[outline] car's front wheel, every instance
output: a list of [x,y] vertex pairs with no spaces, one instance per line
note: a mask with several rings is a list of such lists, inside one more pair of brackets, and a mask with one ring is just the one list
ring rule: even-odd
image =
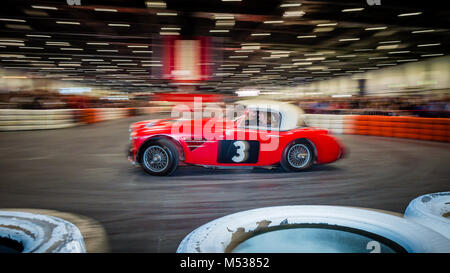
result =
[[303,138],[299,140],[295,141],[287,146],[283,152],[282,157],[280,162],[283,169],[287,171],[301,171],[309,169],[313,165],[315,156],[314,149],[311,143]]
[[175,147],[170,141],[166,140],[157,140],[153,141],[146,145],[141,155],[140,162],[143,169],[148,173],[152,175],[163,176],[172,174],[178,166],[178,153]]

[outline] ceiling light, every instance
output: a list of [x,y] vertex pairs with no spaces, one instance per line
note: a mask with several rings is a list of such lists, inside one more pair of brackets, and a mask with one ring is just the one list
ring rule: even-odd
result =
[[379,46],[375,49],[379,50],[383,50],[394,49],[398,48],[398,44],[393,44],[395,45],[387,45]]
[[351,9],[343,9],[342,12],[352,12],[361,11],[365,9],[363,8],[353,8]]
[[361,39],[359,38],[347,38],[343,39],[338,40],[341,42],[352,41],[357,41]]
[[213,17],[217,20],[234,20],[234,16],[232,15],[216,15]]
[[317,61],[324,60],[327,58],[323,57],[312,57],[310,58],[306,58],[306,61]]
[[30,47],[22,46],[24,47],[20,47],[18,48],[25,49],[31,49],[38,50],[42,50],[45,48],[41,47]]
[[251,34],[251,36],[269,36],[272,34],[270,33],[255,33]]
[[402,41],[397,40],[395,41],[383,41],[378,43],[381,44],[388,44],[395,43],[399,43]]
[[398,17],[413,16],[422,14],[422,12],[416,12],[414,13],[409,13],[399,14]]
[[25,76],[2,76],[3,79],[26,79],[29,77]]
[[174,12],[159,12],[161,13],[156,13],[156,15],[161,16],[177,16],[178,14]]
[[384,30],[388,28],[385,26],[382,27],[375,27],[365,28],[366,31],[380,30]]
[[26,22],[25,20],[19,19],[14,19],[4,18],[0,18],[0,21],[16,22]]
[[439,53],[437,54],[429,54],[421,55],[421,57],[433,57],[438,56],[442,56],[445,54]]
[[331,26],[335,26],[338,24],[336,23],[325,23],[321,24],[318,24],[317,27],[324,27]]
[[425,44],[417,45],[417,47],[423,47],[438,46],[442,44],[440,43],[436,43],[432,44]]
[[436,31],[434,29],[430,29],[428,30],[424,30],[412,31],[411,33],[415,34],[424,33],[428,33]]
[[24,43],[24,40],[8,39],[1,39],[0,42],[4,42],[15,43]]
[[161,30],[177,31],[181,30],[181,28],[179,27],[161,27]]
[[70,43],[66,42],[46,42],[46,45],[55,46],[70,46]]
[[162,8],[166,8],[166,3],[161,1],[146,1],[145,3],[147,7]]
[[50,60],[72,60],[72,58],[66,57],[49,57]]
[[105,12],[117,12],[117,9],[112,9],[98,8],[93,9],[96,11]]
[[350,58],[358,56],[356,55],[342,55],[338,56],[335,57],[339,58]]
[[218,20],[215,25],[218,26],[233,26],[235,25],[235,21],[233,20]]
[[162,31],[161,30],[160,35],[169,35],[167,36],[174,35],[180,35],[180,33],[178,32],[166,32]]
[[288,3],[284,4],[282,4],[279,6],[283,8],[288,7],[298,7],[302,5],[301,3]]
[[112,24],[108,24],[108,26],[113,27],[130,27],[130,25],[128,24],[122,24],[110,23]]
[[54,10],[59,10],[55,7],[47,6],[40,6],[32,5],[34,6],[30,6],[35,9],[39,9]]
[[283,15],[283,17],[300,17],[304,15],[306,13],[303,11],[285,11]]
[[314,35],[306,35],[302,36],[298,36],[296,37],[300,39],[309,38],[315,38],[318,36]]
[[418,59],[405,59],[401,60],[397,60],[397,62],[407,62],[418,61]]
[[29,37],[40,38],[52,38],[52,36],[46,35],[36,35],[28,34],[25,36]]
[[293,65],[300,66],[306,65],[310,65],[313,63],[311,62],[295,62],[297,63],[293,63]]
[[279,20],[274,20],[272,21],[264,21],[264,24],[277,24],[282,23],[285,21]]
[[318,52],[316,53],[304,53],[304,56],[320,56],[324,54],[322,52]]
[[65,24],[76,25],[80,25],[80,24],[79,22],[67,21],[56,21],[57,24]]
[[392,52],[388,52],[388,54],[401,54],[410,53],[410,51],[396,51]]
[[88,42],[87,45],[105,45],[105,46],[109,45],[109,43],[95,42]]
[[332,27],[318,27],[314,29],[313,32],[330,32],[336,29]]
[[60,48],[60,50],[75,51],[83,51],[83,49],[79,48]]

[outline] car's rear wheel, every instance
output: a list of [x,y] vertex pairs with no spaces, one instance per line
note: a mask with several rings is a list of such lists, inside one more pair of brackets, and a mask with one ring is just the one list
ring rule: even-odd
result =
[[167,140],[162,139],[158,140],[152,141],[146,145],[142,153],[140,158],[141,166],[146,172],[152,175],[163,176],[172,174],[176,170],[178,166],[178,153],[175,147],[171,142]]
[[309,169],[313,165],[315,156],[314,149],[312,145],[309,141],[304,139],[300,139],[295,141],[287,146],[283,152],[282,157],[280,162],[283,169],[287,171],[301,171]]

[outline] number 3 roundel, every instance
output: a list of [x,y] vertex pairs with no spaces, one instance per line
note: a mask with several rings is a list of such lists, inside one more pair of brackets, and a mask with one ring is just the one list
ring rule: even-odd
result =
[[253,163],[257,163],[258,159],[259,149],[259,141],[231,140],[223,140],[219,142],[218,153],[218,157],[217,159],[218,163],[231,163],[238,164]]

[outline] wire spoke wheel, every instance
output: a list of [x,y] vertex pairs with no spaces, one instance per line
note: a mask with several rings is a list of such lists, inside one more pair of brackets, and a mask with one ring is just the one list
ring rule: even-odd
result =
[[169,155],[165,149],[163,147],[159,146],[149,146],[144,153],[144,162],[145,167],[152,171],[157,173],[163,171],[168,167],[169,163]]
[[290,148],[287,155],[287,159],[290,165],[295,168],[302,168],[308,164],[310,160],[311,156],[311,153],[307,146],[303,144],[296,144],[291,147]]

